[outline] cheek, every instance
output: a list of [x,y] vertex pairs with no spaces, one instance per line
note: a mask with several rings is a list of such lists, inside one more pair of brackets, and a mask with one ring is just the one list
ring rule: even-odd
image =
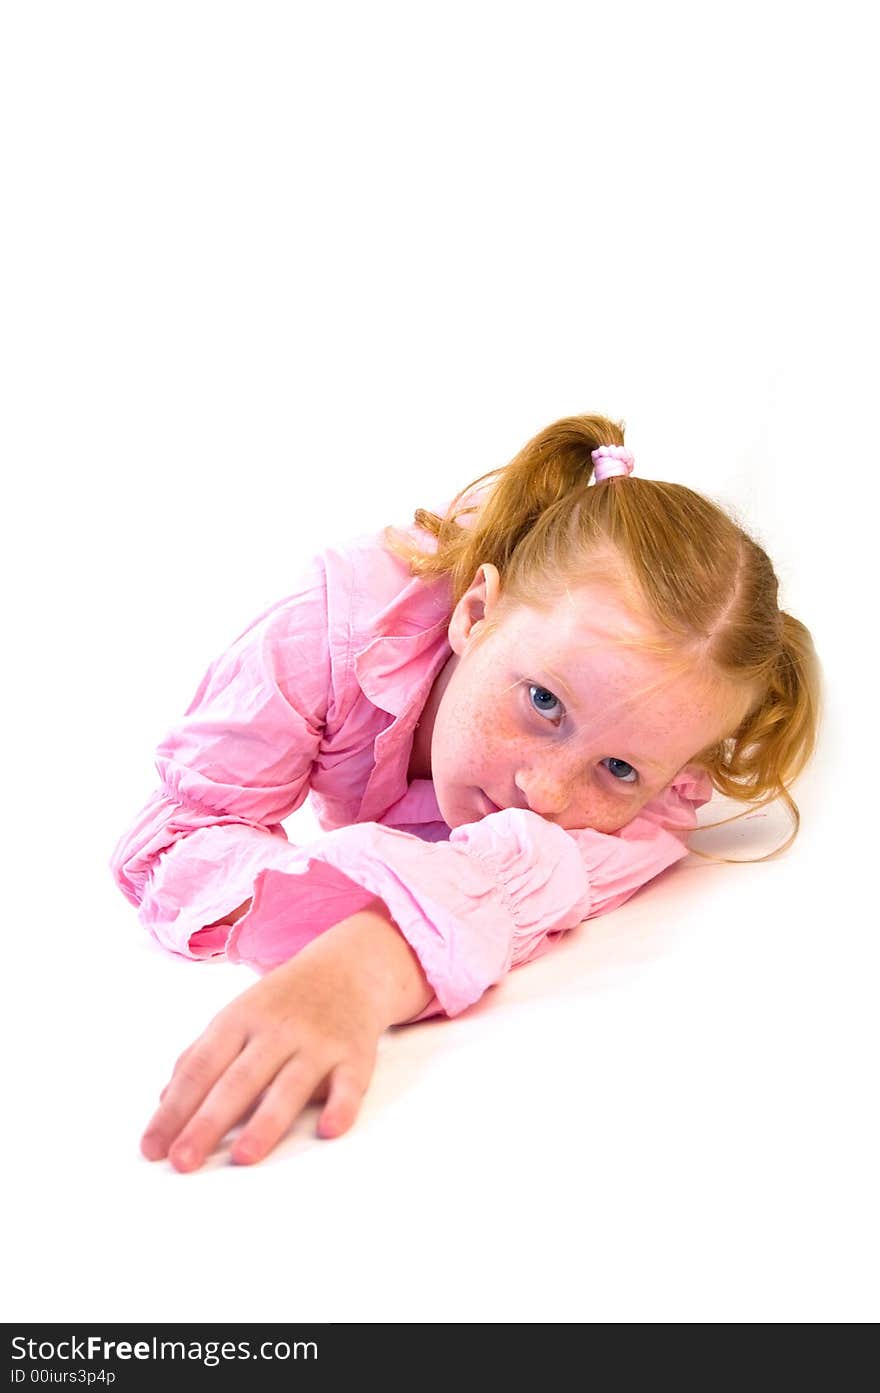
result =
[[489,702],[482,695],[471,695],[466,689],[437,714],[445,752],[455,760],[457,754],[468,762],[490,760],[513,755],[517,739],[523,734],[507,703]]
[[611,801],[600,797],[593,799],[586,799],[582,810],[578,815],[576,823],[572,823],[572,827],[588,828],[608,834],[618,831],[636,816],[636,812],[631,808],[621,808],[616,799],[612,806]]
[[608,833],[618,831],[633,820],[653,795],[649,792],[633,797],[616,796],[612,790],[606,791],[597,786],[584,793],[579,805],[575,799],[575,805],[579,814],[583,814],[584,819],[579,825],[590,827],[598,831]]
[[604,774],[601,769],[595,768],[591,772],[568,783],[550,779],[545,790],[542,790],[540,774],[532,770],[532,785],[539,797],[544,792],[550,802],[560,798],[566,807],[560,823],[567,829],[588,828],[605,833],[616,832],[634,819],[651,796],[649,792],[633,794],[628,786],[624,785],[621,791]]

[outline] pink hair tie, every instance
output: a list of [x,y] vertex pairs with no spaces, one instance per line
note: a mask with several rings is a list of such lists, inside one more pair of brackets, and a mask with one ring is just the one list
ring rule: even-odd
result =
[[632,473],[634,466],[634,456],[622,446],[608,446],[604,445],[592,451],[591,456],[594,466],[594,481],[598,483],[615,476],[624,476]]

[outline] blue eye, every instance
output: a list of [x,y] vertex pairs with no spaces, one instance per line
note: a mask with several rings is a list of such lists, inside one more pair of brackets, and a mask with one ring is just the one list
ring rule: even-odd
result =
[[632,777],[628,777],[625,773],[619,778],[615,771],[609,769],[614,775],[617,781],[633,783],[638,780],[638,775],[636,770],[626,761],[612,757],[602,762],[608,765],[623,766],[624,770],[629,772]]
[[[555,703],[558,708],[562,709],[561,704],[553,693],[542,687],[533,684],[529,684],[529,693],[535,692],[540,694],[544,697],[549,697],[551,702]],[[542,714],[553,714],[552,710],[547,706],[541,706],[533,707]]]
[[[557,707],[559,712],[564,714],[564,708],[558,698],[547,689],[535,684],[527,684],[532,708],[545,716],[557,716]],[[638,773],[635,768],[626,761],[612,756],[603,761],[617,782],[633,784],[638,782]],[[533,692],[538,694],[538,698],[548,698],[549,702],[536,705],[532,697]],[[555,726],[559,724],[560,715],[552,722]]]

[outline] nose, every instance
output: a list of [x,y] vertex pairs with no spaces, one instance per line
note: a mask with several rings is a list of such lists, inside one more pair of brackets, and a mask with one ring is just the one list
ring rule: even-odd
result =
[[557,819],[564,813],[569,804],[571,796],[570,780],[555,773],[547,767],[539,770],[522,770],[515,775],[515,785],[525,801],[525,806],[531,811],[549,820]]

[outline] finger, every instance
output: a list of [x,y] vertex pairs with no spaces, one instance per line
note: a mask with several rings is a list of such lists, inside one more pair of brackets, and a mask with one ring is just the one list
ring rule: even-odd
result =
[[172,1078],[163,1092],[159,1107],[149,1122],[141,1139],[141,1152],[150,1160],[160,1159],[167,1155],[169,1147],[219,1078],[241,1051],[245,1041],[244,1029],[227,1023],[217,1030],[213,1025],[178,1059]]
[[175,1062],[172,1072],[172,1076],[162,1089],[159,1096],[160,1102],[163,1101],[169,1090],[175,1072],[180,1068],[187,1057],[195,1046],[190,1046],[181,1054]]
[[264,1158],[283,1136],[304,1107],[310,1102],[317,1080],[323,1076],[327,1068],[301,1054],[289,1060],[279,1073],[260,1104],[233,1144],[230,1157],[236,1164],[251,1164]]
[[208,1093],[169,1148],[168,1157],[177,1170],[186,1171],[197,1169],[230,1129],[250,1107],[259,1094],[274,1080],[290,1053],[290,1045],[279,1038],[263,1038],[250,1043],[230,1064]]
[[317,1135],[323,1138],[337,1137],[349,1129],[355,1121],[368,1086],[370,1074],[365,1078],[349,1066],[341,1065],[333,1071],[327,1102],[318,1119]]
[[309,1100],[310,1103],[322,1102],[326,1100],[329,1094],[330,1084],[329,1076],[322,1080],[314,1090]]

